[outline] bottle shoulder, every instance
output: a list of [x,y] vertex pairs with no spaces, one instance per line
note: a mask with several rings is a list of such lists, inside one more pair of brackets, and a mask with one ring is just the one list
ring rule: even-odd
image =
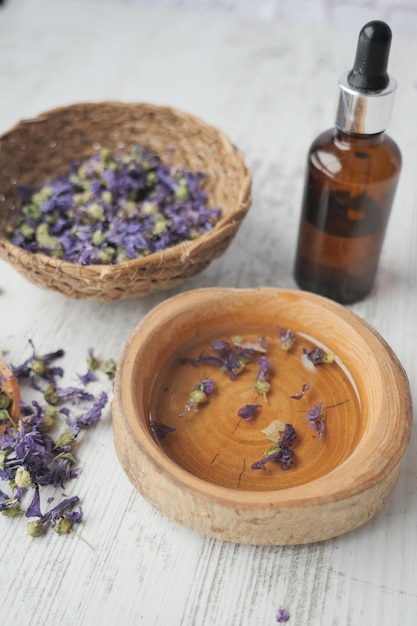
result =
[[396,142],[386,132],[373,135],[350,135],[337,130],[336,128],[331,128],[319,134],[313,141],[310,146],[310,151],[327,149],[333,151],[349,152],[351,150],[357,150],[388,151],[401,160],[401,152]]
[[392,176],[401,171],[402,159],[400,149],[394,140],[384,132],[377,135],[349,135],[332,128],[323,132],[315,138],[310,147],[308,155],[310,166],[330,175],[340,174],[345,169],[356,169],[361,163],[372,164],[372,169],[384,176]]

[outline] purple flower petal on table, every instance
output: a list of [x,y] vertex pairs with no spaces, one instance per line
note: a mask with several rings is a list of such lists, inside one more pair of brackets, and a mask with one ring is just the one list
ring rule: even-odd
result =
[[276,613],[276,622],[281,623],[289,622],[290,616],[289,612],[285,609],[283,608],[279,608]]
[[108,400],[108,396],[106,392],[102,391],[97,399],[94,403],[92,407],[87,410],[79,417],[73,421],[69,421],[69,425],[73,433],[77,433],[79,429],[89,427],[100,419],[103,410]]
[[91,369],[89,368],[85,374],[78,374],[78,376],[80,380],[85,386],[87,385],[91,382],[97,381],[97,377]]

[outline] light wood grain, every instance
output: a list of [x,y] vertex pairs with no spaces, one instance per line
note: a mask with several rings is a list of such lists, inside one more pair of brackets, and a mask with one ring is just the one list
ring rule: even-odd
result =
[[[18,363],[30,354],[29,337],[43,351],[66,348],[65,369],[69,379],[84,368],[86,349],[92,345],[104,356],[118,357],[138,321],[167,296],[200,287],[295,287],[292,272],[307,147],[316,134],[333,124],[338,76],[351,65],[359,29],[299,28],[248,21],[219,13],[199,15],[188,12],[73,0],[7,1],[0,11],[0,126],[3,133],[19,120],[68,103],[112,99],[153,102],[186,110],[221,128],[242,151],[253,174],[253,204],[243,225],[227,254],[182,287],[138,301],[111,303],[74,302],[32,286],[4,262],[0,262],[0,349],[8,349],[7,362]],[[2,616],[16,626],[90,625],[94,624],[212,626],[275,624],[275,608],[283,605],[291,612],[290,624],[320,626],[414,626],[417,609],[416,577],[417,527],[417,439],[412,434],[395,489],[379,513],[365,525],[336,539],[305,546],[242,546],[207,538],[171,522],[146,502],[129,482],[115,455],[109,408],[100,424],[88,433],[79,450],[82,473],[70,489],[81,497],[86,519],[79,532],[95,547],[93,551],[75,537],[46,536],[38,541],[25,536],[21,520],[0,519],[2,534],[0,588]],[[405,368],[416,400],[417,220],[415,164],[417,139],[415,71],[416,43],[394,33],[390,69],[399,84],[389,133],[398,141],[405,160],[374,290],[368,298],[350,308],[385,337]]]

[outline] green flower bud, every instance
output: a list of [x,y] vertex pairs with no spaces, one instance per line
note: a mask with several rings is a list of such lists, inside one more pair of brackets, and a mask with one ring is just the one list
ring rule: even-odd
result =
[[94,371],[98,369],[100,367],[102,360],[97,357],[91,354],[87,359],[87,365],[90,369]]
[[87,209],[87,213],[89,217],[93,219],[95,221],[105,221],[105,216],[103,207],[97,203],[91,203]]
[[175,191],[174,193],[175,197],[179,200],[183,200],[188,198],[189,196],[189,192],[187,183],[185,179],[180,179],[179,181],[179,185]]
[[113,194],[108,190],[104,191],[103,191],[101,196],[104,203],[105,202],[107,204],[111,204],[113,200]]
[[33,486],[32,480],[29,471],[22,466],[17,468],[15,476],[15,481],[16,487],[21,488],[28,488]]
[[160,235],[165,232],[167,231],[168,223],[169,225],[169,220],[166,219],[162,216],[158,216],[155,221],[153,229],[153,234],[156,235]]
[[105,235],[102,231],[98,230],[95,230],[92,237],[92,241],[95,246],[100,246],[105,240]]
[[12,398],[11,398],[6,394],[2,392],[0,392],[0,409],[7,409],[10,405],[12,401]]
[[[2,511],[2,515],[6,517],[15,517],[19,515],[23,514],[23,512],[18,502],[17,502],[6,508],[5,507]],[[8,500],[4,503],[7,504]]]
[[142,208],[142,213],[145,215],[150,215],[157,214],[159,211],[158,205],[155,203],[147,201],[143,203]]
[[44,397],[45,401],[52,405],[56,405],[59,403],[60,399],[53,384],[51,382],[46,388],[44,392]]
[[71,520],[66,517],[59,517],[54,526],[54,530],[59,534],[66,534],[70,532],[72,528],[72,524]]
[[46,431],[48,431],[52,429],[55,424],[56,419],[58,414],[56,409],[53,407],[49,405],[47,405],[45,411],[43,419],[43,426]]
[[45,373],[46,366],[44,361],[40,359],[36,359],[31,362],[31,368],[33,372],[37,375],[42,377]]
[[115,375],[116,367],[117,365],[114,359],[108,359],[104,361],[103,361],[100,367],[101,370],[107,375],[109,379],[113,379]]
[[265,394],[269,392],[271,386],[269,382],[267,381],[257,380],[253,385],[254,389],[258,392],[258,394],[262,395],[265,397],[267,395]]
[[27,523],[26,528],[26,534],[32,537],[36,537],[41,536],[44,532],[44,528],[42,523],[40,519],[36,519],[38,520],[31,521]]
[[24,223],[20,226],[20,232],[22,235],[26,240],[30,240],[34,237],[35,231],[33,227],[28,224]]
[[6,409],[0,409],[0,424],[6,424],[12,421],[12,419],[8,410]]
[[52,248],[59,247],[60,243],[58,238],[50,235],[48,230],[47,223],[42,223],[37,226],[36,231],[36,240],[39,245],[48,248]]
[[194,404],[202,404],[206,402],[207,402],[208,398],[205,392],[201,389],[195,389],[190,392],[189,397],[189,401]]
[[34,204],[26,204],[22,209],[22,213],[24,216],[38,220],[41,217],[42,213],[40,206],[38,206]]
[[56,442],[56,447],[63,447],[68,445],[72,445],[74,441],[74,437],[70,430],[66,430],[59,436]]
[[32,195],[32,199],[34,203],[39,204],[40,204],[51,197],[53,193],[53,188],[49,186],[45,185]]
[[5,467],[5,462],[7,455],[6,451],[2,450],[0,450],[0,469],[2,469],[2,471]]

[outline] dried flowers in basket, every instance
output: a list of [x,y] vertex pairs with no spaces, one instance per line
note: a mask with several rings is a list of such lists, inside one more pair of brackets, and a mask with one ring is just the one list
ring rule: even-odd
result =
[[[138,297],[173,286],[198,273],[227,249],[251,203],[251,176],[240,153],[222,132],[193,116],[171,108],[141,103],[104,102],[75,104],[50,111],[30,120],[22,121],[0,138],[0,256],[37,285],[60,292],[70,297],[100,300],[114,300]],[[36,190],[49,181],[54,183],[69,172],[74,163],[96,162],[99,154],[104,160],[103,148],[115,154],[133,150],[136,145],[142,147],[163,164],[164,171],[179,172],[179,192],[184,191],[183,180],[188,185],[199,185],[206,202],[205,212],[209,217],[198,232],[192,232],[189,239],[173,238],[167,247],[149,246],[144,255],[122,254],[112,260],[105,255],[94,259],[89,254],[77,262],[62,255],[45,254],[41,247],[24,249],[14,230],[21,216],[22,199],[29,187]],[[157,235],[165,229],[166,217],[158,215]],[[72,212],[69,219],[74,219],[74,232],[80,227]],[[37,240],[45,241],[41,230]],[[96,241],[102,241],[101,233],[96,234]]]

